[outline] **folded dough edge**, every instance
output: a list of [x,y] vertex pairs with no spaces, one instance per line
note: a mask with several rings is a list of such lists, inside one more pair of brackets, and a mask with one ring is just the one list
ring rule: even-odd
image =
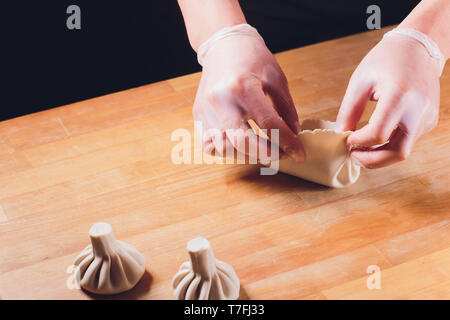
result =
[[349,158],[350,153],[347,148],[346,143],[347,138],[351,133],[351,131],[342,132],[336,129],[336,122],[314,119],[306,119],[301,123],[302,130],[297,137],[301,142],[306,153],[306,160],[302,163],[298,163],[290,158],[279,160],[279,171],[330,187],[341,188],[352,184],[356,182],[360,173],[360,167],[353,163]]

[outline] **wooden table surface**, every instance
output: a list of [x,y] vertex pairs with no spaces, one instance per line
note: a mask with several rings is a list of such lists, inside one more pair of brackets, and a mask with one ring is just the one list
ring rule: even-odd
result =
[[[241,280],[241,298],[261,299],[450,298],[450,72],[448,68],[442,77],[440,121],[438,127],[420,140],[407,161],[387,168],[363,171],[357,183],[345,189],[331,189],[285,175],[261,176],[256,165],[172,164],[171,151],[177,142],[171,141],[171,133],[181,127],[193,132],[192,105],[200,74],[193,74],[117,93],[6,121],[0,123],[0,295],[5,299],[82,299],[99,298],[72,287],[70,269],[74,257],[89,243],[88,230],[93,223],[103,221],[111,223],[117,238],[136,246],[147,258],[147,273],[132,291],[112,298],[172,299],[171,279],[187,256],[186,242],[199,235],[209,238],[217,258],[232,264]],[[290,88],[301,118],[335,119],[348,79],[360,60],[381,37],[385,30],[369,32],[284,52],[276,55],[289,80]],[[382,289],[368,290],[367,283],[369,266],[379,266]],[[363,120],[370,115],[371,105]]]

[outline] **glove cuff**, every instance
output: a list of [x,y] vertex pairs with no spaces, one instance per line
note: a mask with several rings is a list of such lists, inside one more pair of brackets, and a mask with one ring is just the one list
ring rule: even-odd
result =
[[445,58],[438,46],[430,37],[423,33],[414,29],[408,28],[394,28],[394,29],[384,34],[383,38],[388,37],[394,34],[402,35],[407,36],[413,38],[424,46],[428,53],[432,58],[438,59],[440,68],[440,76],[441,76],[444,68],[445,62]]
[[247,24],[240,24],[234,26],[228,27],[221,29],[215,33],[208,39],[200,45],[198,51],[197,55],[198,63],[203,67],[204,58],[209,50],[213,45],[217,41],[230,36],[237,35],[245,35],[250,36],[257,37],[264,41],[258,32],[257,29]]

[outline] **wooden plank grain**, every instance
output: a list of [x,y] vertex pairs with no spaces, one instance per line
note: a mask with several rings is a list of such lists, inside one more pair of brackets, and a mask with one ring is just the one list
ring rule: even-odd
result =
[[[194,137],[192,107],[201,73],[188,75],[5,121],[0,123],[0,283],[0,293],[4,299],[94,299],[101,298],[70,287],[70,267],[74,258],[88,243],[87,231],[93,222],[104,221],[113,225],[116,237],[135,246],[147,257],[147,273],[135,289],[111,299],[172,299],[171,279],[181,263],[187,259],[186,242],[199,234],[210,239],[216,256],[234,267],[241,280],[243,299],[342,299],[449,298],[450,286],[449,257],[450,185],[450,73],[448,67],[441,79],[440,125],[419,140],[407,161],[379,170],[363,170],[359,182],[345,189],[331,189],[283,174],[260,176],[258,166],[206,164],[174,164],[171,160],[171,151],[176,142],[171,140],[172,131],[183,128]],[[278,53],[276,57],[287,76],[291,92],[301,118],[335,119],[348,79],[360,60],[388,28]],[[381,268],[382,290],[369,290],[366,285],[368,265],[377,265]],[[362,118],[362,124],[367,122],[376,104],[370,103]],[[200,148],[191,141],[191,155]]]
[[[367,286],[367,276],[330,289],[324,290],[323,293],[328,299],[400,299],[420,297],[430,299],[450,299],[450,291],[448,287],[448,282],[450,274],[450,249],[445,249],[435,253],[421,257],[381,271],[381,288],[370,290]],[[435,295],[438,291],[441,295]]]
[[315,294],[319,291],[336,285],[354,277],[366,275],[366,270],[369,265],[377,265],[384,269],[391,266],[384,256],[379,253],[373,246],[368,246],[340,255],[334,256],[330,258],[267,278],[252,283],[245,287],[249,296],[263,296],[269,299],[284,299],[286,290],[289,290],[292,299],[309,299],[309,296]]
[[7,221],[8,219],[4,211],[2,206],[0,206],[0,223]]
[[421,257],[422,255],[431,253],[450,247],[450,219],[446,219],[440,222],[406,233],[402,234],[397,237],[382,240],[375,244],[376,246],[392,264],[398,264]]

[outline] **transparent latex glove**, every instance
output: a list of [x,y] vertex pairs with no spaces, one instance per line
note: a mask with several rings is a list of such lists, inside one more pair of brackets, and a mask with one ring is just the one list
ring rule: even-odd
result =
[[367,125],[352,133],[347,140],[348,146],[352,149],[351,156],[355,162],[367,168],[377,168],[387,166],[407,158],[418,138],[433,129],[438,122],[440,91],[439,77],[441,72],[439,61],[429,55],[425,47],[415,39],[402,35],[393,35],[383,39],[366,55],[354,72],[351,78],[337,118],[337,122],[342,130],[355,130],[368,100],[377,101],[376,107]]
[[[256,32],[255,36],[236,34],[215,41],[204,56],[202,60],[203,70],[193,109],[194,120],[202,122],[203,132],[211,131],[215,134],[204,134],[203,145],[204,151],[213,154],[225,155],[226,150],[236,150],[242,154],[249,155],[249,150],[264,150],[264,154],[269,155],[271,147],[264,139],[260,139],[251,131],[247,121],[251,119],[262,129],[267,129],[270,138],[270,129],[279,129],[279,147],[287,154],[297,161],[303,161],[304,153],[300,142],[296,139],[296,135],[300,130],[297,113],[289,91],[286,77],[272,54],[267,48],[262,38]],[[246,134],[237,134],[234,129],[243,129]]]

